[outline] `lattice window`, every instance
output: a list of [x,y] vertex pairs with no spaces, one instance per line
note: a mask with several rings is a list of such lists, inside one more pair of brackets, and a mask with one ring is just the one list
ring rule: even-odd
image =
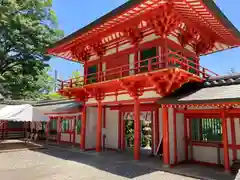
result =
[[62,120],[62,133],[65,133],[69,131],[70,125],[69,120]]
[[213,118],[196,118],[191,120],[191,127],[190,125],[192,132],[191,137],[193,141],[197,141],[214,142],[218,142],[222,141],[222,126],[221,119]]
[[57,134],[57,119],[52,119],[49,124],[49,133],[53,135],[53,134]]

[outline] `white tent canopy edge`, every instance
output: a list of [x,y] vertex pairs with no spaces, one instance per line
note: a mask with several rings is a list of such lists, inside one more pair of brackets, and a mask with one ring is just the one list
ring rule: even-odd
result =
[[21,105],[8,105],[1,109],[0,110],[0,120],[5,121],[11,121],[28,122],[47,122],[48,120],[48,116],[44,115],[44,113],[39,110],[31,105],[29,104],[25,104]]

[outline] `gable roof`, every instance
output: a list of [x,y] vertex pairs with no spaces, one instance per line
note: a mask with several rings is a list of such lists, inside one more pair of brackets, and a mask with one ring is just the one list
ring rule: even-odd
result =
[[201,84],[202,83],[190,83],[186,84],[176,91],[168,96],[163,98],[158,101],[161,104],[196,104],[207,103],[228,102],[240,102],[240,73],[236,74],[235,74],[224,76],[220,76],[212,78],[209,78],[208,80]]
[[[145,0],[130,0],[113,10],[89,24],[73,33],[59,41],[52,45],[51,47],[55,47],[64,43],[68,41],[70,41],[96,27],[106,22],[112,18],[123,13],[127,10],[132,8],[138,4],[139,4]],[[213,0],[203,0],[203,3],[213,12],[215,16],[219,18],[220,22],[226,26],[232,32],[233,32],[236,37],[240,38],[240,32],[223,13],[216,4]]]

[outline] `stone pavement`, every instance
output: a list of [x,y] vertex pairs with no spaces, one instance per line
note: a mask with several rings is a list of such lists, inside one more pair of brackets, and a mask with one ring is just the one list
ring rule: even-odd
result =
[[158,157],[151,158],[147,157],[146,154],[141,156],[141,160],[139,161],[134,161],[133,158],[133,154],[132,154],[128,152],[121,152],[109,151],[105,152],[97,153],[94,151],[81,152],[78,147],[72,147],[71,145],[67,144],[56,144],[54,143],[49,146],[51,146],[62,149],[67,149],[68,151],[81,153],[85,155],[89,155],[96,156],[103,159],[103,160],[110,159],[113,161],[122,161],[129,164],[137,164],[138,166],[142,166],[154,169],[154,170],[159,171],[169,172],[169,173],[181,175],[198,179],[215,180],[232,180],[235,178],[231,174],[225,173],[223,169],[222,168],[205,166],[194,164],[183,164],[176,166],[173,168],[167,168],[163,166],[162,161],[157,158]]
[[81,154],[53,148],[49,148],[47,149],[42,149],[33,151],[29,150],[23,151],[18,151],[6,153],[0,153],[0,157],[1,161],[0,166],[0,179],[5,180],[109,180],[134,179],[138,180],[142,180],[146,179],[151,180],[197,180],[195,179],[177,175],[161,171],[156,170],[145,166],[138,165],[133,163],[129,163],[123,160],[105,159],[94,156]]

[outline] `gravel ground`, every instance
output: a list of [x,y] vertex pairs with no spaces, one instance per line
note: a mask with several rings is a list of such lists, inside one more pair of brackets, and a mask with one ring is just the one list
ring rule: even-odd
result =
[[195,179],[164,172],[145,166],[138,165],[137,163],[132,163],[126,160],[117,159],[111,158],[107,158],[109,159],[84,154],[71,152],[52,148],[47,149],[43,149],[36,151],[32,151],[28,150],[11,152],[5,153],[0,153],[0,179],[5,180],[109,180],[133,179],[140,180],[197,180]]

